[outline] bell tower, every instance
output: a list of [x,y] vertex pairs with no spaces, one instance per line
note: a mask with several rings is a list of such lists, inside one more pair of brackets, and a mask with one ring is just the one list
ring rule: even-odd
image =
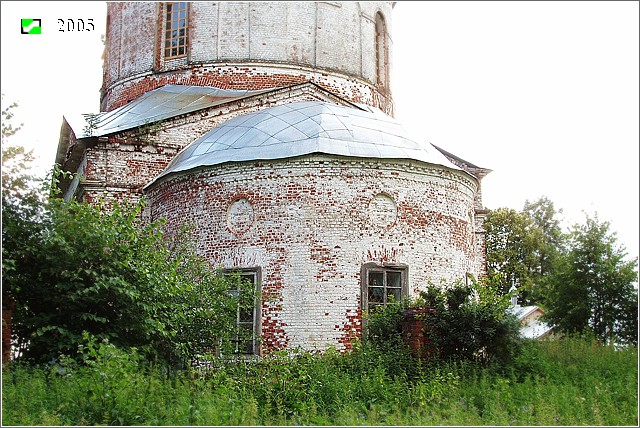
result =
[[299,83],[312,82],[350,101],[374,106],[393,116],[394,111],[390,83],[392,40],[390,36],[392,29],[391,14],[394,2],[322,2],[108,2],[107,23],[101,101],[101,111],[110,111],[128,103],[146,92],[167,84],[210,86],[233,90],[257,90],[284,87]]

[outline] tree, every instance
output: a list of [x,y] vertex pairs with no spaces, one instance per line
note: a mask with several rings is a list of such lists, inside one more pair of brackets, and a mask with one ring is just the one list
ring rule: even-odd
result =
[[558,213],[549,199],[544,196],[533,202],[526,201],[522,212],[506,208],[499,208],[488,213],[486,224],[487,265],[489,276],[497,278],[501,282],[503,292],[507,292],[512,285],[516,285],[519,291],[521,301],[526,304],[539,303],[543,300],[548,284],[548,277],[552,270],[553,262],[559,255],[563,247],[564,237],[556,217]]
[[[2,294],[3,322],[8,321],[4,318],[6,313],[10,317],[15,303],[10,289],[5,282],[8,276],[15,272],[16,262],[20,256],[17,251],[13,256],[9,255],[10,242],[29,244],[37,234],[39,229],[38,222],[42,213],[43,190],[38,187],[36,179],[30,172],[31,164],[34,158],[32,151],[25,151],[24,147],[10,145],[9,138],[20,130],[22,125],[14,126],[12,120],[18,103],[14,102],[4,107],[4,93],[2,99],[2,109],[1,146],[2,164],[1,184],[2,192],[1,200],[2,208]],[[5,340],[3,327],[3,360],[9,353],[8,344]]]
[[[17,218],[36,220],[41,211],[41,207],[43,200],[43,190],[35,176],[30,173],[31,165],[34,160],[33,151],[26,151],[24,147],[11,145],[8,139],[19,131],[22,125],[14,126],[11,122],[14,115],[13,111],[18,105],[15,101],[2,109],[2,126],[1,131],[2,141],[2,192],[3,224],[13,221]],[[4,103],[4,94],[1,99]]]
[[[21,358],[42,364],[62,354],[74,356],[84,341],[83,336],[86,331],[98,340],[106,339],[119,347],[137,347],[148,356],[175,364],[229,342],[236,332],[236,315],[239,306],[253,307],[255,292],[237,276],[229,276],[213,270],[205,260],[195,254],[188,231],[184,231],[172,241],[163,233],[163,221],[147,222],[142,220],[143,202],[132,205],[127,203],[89,204],[53,197],[44,199],[36,189],[34,179],[19,168],[11,168],[7,163],[15,160],[27,166],[29,159],[23,150],[8,150],[5,144],[15,128],[3,124],[2,261],[3,298],[15,300],[13,319],[13,341]],[[242,290],[239,300],[228,292],[231,288]],[[45,182],[57,184],[58,174]]]
[[486,238],[487,268],[489,277],[495,277],[500,282],[502,293],[507,293],[511,286],[515,285],[521,290],[530,293],[534,286],[534,272],[538,271],[539,262],[538,251],[542,245],[543,239],[542,231],[537,227],[529,215],[525,213],[519,213],[512,209],[500,208],[490,212],[487,216],[486,229],[487,233]]
[[549,291],[545,317],[563,331],[569,333],[584,333],[590,331],[603,343],[624,343],[637,344],[638,320],[637,259],[625,260],[627,255],[624,247],[617,245],[616,234],[609,231],[609,222],[600,222],[597,216],[591,217],[587,215],[585,223],[573,225],[570,235],[569,248],[567,256],[557,261],[553,278],[553,286]]
[[528,215],[532,219],[533,223],[542,233],[542,245],[536,250],[539,261],[538,272],[542,277],[551,272],[554,258],[555,258],[564,245],[564,236],[560,226],[560,221],[555,217],[563,211],[561,210],[556,211],[552,201],[544,196],[533,202],[525,201],[523,213]]
[[557,218],[558,214],[562,213],[562,210],[556,210],[552,201],[544,196],[533,202],[525,201],[523,213],[528,215],[540,233],[539,237],[538,246],[533,249],[536,262],[530,272],[533,284],[529,297],[530,301],[539,303],[543,302],[550,286],[549,280],[550,276],[553,272],[553,268],[558,258],[563,256],[566,248],[566,238],[560,226],[560,222]]

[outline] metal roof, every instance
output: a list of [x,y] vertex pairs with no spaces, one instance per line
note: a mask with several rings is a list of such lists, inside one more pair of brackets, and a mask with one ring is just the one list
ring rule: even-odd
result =
[[510,306],[509,311],[515,315],[519,320],[522,320],[532,313],[541,308],[538,308],[540,307],[534,305],[530,306],[523,306],[517,305],[515,306]]
[[525,338],[534,339],[542,338],[552,332],[553,327],[541,321],[536,320],[530,324],[522,327],[520,331],[520,335]]
[[[227,90],[214,87],[202,86],[173,85],[169,84],[148,92],[127,104],[109,112],[65,118],[72,128],[77,138],[98,137],[133,128],[195,111],[271,90],[252,91],[246,90]],[[87,118],[91,116],[93,124],[90,128]]]
[[[554,327],[538,319],[532,319],[523,324],[520,329],[520,335],[526,338],[535,339],[540,338],[550,333]],[[509,307],[508,311],[517,317],[522,322],[524,322],[527,316],[538,310],[543,311],[539,307],[534,305],[530,306],[524,306],[517,305]],[[515,290],[515,287],[511,288]]]
[[355,108],[317,101],[307,101],[281,105],[236,117],[214,128],[190,144],[173,159],[158,178],[174,173],[206,166],[212,166],[228,162],[283,159],[314,153],[320,153],[352,157],[388,159],[410,159],[428,163],[442,165],[455,170],[463,170],[451,162],[434,147],[422,145],[410,137],[399,122],[377,109],[364,105]]

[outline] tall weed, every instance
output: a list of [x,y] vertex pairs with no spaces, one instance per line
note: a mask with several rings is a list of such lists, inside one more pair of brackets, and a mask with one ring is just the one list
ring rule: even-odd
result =
[[388,359],[360,343],[352,353],[344,354],[331,350],[323,354],[285,353],[254,361],[216,361],[212,368],[174,371],[142,361],[135,351],[123,351],[106,342],[96,342],[88,338],[81,361],[61,360],[47,366],[32,367],[16,364],[3,371],[2,420],[3,425],[358,425],[637,425],[637,348],[617,350],[582,339],[572,338],[555,341],[528,343],[527,350],[512,368],[485,366],[469,361],[437,362],[425,363],[411,373],[400,365],[391,368],[386,365]]

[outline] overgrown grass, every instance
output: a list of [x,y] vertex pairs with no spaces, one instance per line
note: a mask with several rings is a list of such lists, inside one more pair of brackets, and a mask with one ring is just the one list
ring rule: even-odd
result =
[[421,425],[638,425],[638,367],[637,348],[615,350],[586,340],[564,339],[556,341],[529,343],[514,365],[509,367],[481,367],[471,363],[419,363],[403,355],[388,355],[362,346],[348,356],[330,351],[321,356],[308,354],[275,356],[259,362],[229,363],[217,362],[214,368],[174,372],[142,362],[134,353],[127,353],[102,344],[82,366],[67,360],[45,368],[15,365],[3,370],[2,401],[2,425],[9,425]]

